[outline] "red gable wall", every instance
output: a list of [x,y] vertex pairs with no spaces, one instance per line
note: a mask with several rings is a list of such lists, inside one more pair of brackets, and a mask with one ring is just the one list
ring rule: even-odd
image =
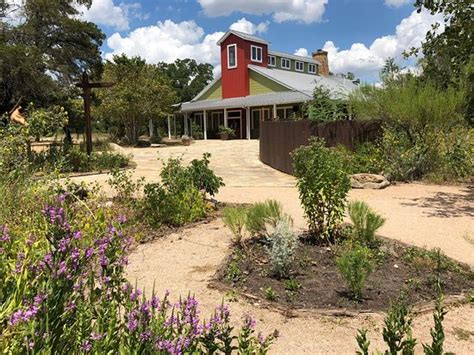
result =
[[[249,82],[249,69],[247,68],[248,64],[257,65],[267,67],[268,50],[268,46],[264,44],[247,41],[233,34],[230,34],[221,45],[221,49],[222,93],[222,98],[230,98],[248,96],[250,91]],[[231,69],[227,69],[227,46],[231,44],[237,44],[237,68]],[[262,47],[262,63],[254,62],[250,61],[251,49],[251,45]]]

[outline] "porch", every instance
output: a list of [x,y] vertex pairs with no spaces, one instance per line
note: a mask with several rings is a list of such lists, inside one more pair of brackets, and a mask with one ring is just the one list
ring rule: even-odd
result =
[[183,118],[184,134],[191,136],[198,139],[215,139],[219,138],[219,127],[223,126],[234,130],[236,139],[259,139],[260,121],[281,120],[289,120],[302,115],[302,103],[310,97],[299,92],[281,92],[276,93],[218,100],[206,100],[193,102],[183,103],[180,114]]

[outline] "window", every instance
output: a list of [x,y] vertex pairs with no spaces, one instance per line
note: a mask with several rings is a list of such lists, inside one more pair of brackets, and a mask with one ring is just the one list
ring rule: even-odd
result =
[[295,63],[295,67],[296,71],[298,71],[303,72],[304,70],[304,63],[299,61],[296,61]]
[[278,107],[277,110],[277,117],[281,120],[288,120],[292,117],[290,116],[295,112],[293,106],[289,106],[285,107]]
[[237,66],[237,58],[236,53],[237,55],[237,49],[236,44],[232,44],[227,46],[227,57],[228,63],[227,61],[228,67],[228,69],[236,68]]
[[275,67],[276,65],[276,57],[271,55],[269,56],[268,57],[268,65],[271,66]]
[[262,49],[261,47],[253,46],[252,44],[251,49],[251,61],[262,63]]
[[290,60],[286,58],[281,58],[281,67],[284,69],[290,69]]
[[316,65],[314,64],[309,64],[308,67],[308,72],[314,74],[316,73]]

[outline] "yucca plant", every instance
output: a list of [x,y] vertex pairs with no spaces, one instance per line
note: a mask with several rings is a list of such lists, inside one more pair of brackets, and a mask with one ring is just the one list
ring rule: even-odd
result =
[[223,221],[226,226],[230,229],[234,237],[234,243],[239,244],[243,247],[243,242],[245,235],[245,229],[247,218],[248,212],[248,208],[242,207],[228,207],[223,210]]
[[368,204],[362,201],[353,201],[348,204],[348,212],[354,226],[353,231],[353,237],[356,241],[361,242],[371,247],[375,247],[377,245],[377,241],[375,233],[385,223],[385,219],[370,208]]

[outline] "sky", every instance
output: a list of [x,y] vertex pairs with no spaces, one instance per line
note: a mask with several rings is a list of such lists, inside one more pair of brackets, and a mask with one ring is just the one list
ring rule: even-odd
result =
[[433,16],[426,12],[417,13],[413,6],[413,0],[94,0],[90,9],[81,8],[82,18],[96,23],[106,33],[107,38],[102,48],[104,58],[111,59],[114,54],[124,53],[130,56],[141,56],[151,63],[162,61],[171,62],[177,59],[191,58],[216,65],[215,74],[219,71],[219,49],[216,43],[229,28],[253,34],[268,40],[272,50],[309,56],[320,47],[328,51],[330,70],[335,73],[353,72],[365,82],[379,82],[379,71],[388,57],[394,57],[401,66],[409,68],[415,66],[415,60],[404,61],[401,54],[405,49],[420,45],[432,23],[442,20],[439,16]]

